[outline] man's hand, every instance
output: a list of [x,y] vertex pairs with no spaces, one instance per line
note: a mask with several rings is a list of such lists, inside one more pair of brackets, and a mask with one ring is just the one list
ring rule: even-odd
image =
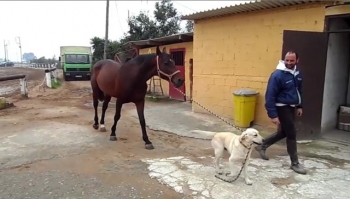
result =
[[280,123],[279,119],[278,118],[278,117],[274,118],[271,119],[272,123],[276,124],[277,125],[281,124]]
[[302,112],[302,108],[298,108],[297,111],[297,116],[300,116],[298,117],[302,116],[303,110]]

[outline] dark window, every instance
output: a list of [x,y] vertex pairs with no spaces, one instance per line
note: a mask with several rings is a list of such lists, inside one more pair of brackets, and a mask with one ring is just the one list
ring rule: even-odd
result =
[[172,58],[174,61],[176,66],[184,66],[184,51],[174,51],[172,52],[171,53]]
[[85,64],[89,64],[89,62],[90,64],[89,55],[73,54],[69,54],[65,56],[66,60],[64,61],[68,64],[72,64],[77,63],[83,64],[81,63]]

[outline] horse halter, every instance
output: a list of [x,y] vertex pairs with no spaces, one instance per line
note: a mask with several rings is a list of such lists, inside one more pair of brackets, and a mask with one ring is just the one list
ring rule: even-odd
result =
[[160,70],[159,62],[159,58],[158,54],[156,58],[157,64],[157,71],[159,78],[161,73],[162,74],[167,77],[168,77],[169,81],[171,82],[172,77],[177,74],[181,72],[178,70],[177,70],[173,73],[169,75],[164,72]]

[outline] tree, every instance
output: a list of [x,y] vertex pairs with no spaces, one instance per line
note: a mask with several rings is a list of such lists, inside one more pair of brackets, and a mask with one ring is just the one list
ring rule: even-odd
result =
[[187,20],[186,23],[186,24],[185,28],[186,32],[193,32],[194,24],[195,23],[191,20]]
[[179,16],[175,7],[174,9],[173,3],[169,0],[162,0],[160,3],[156,1],[154,13],[155,19],[155,20],[158,30],[158,37],[168,36],[179,33],[180,29],[181,31],[180,25],[181,19],[180,14]]
[[148,17],[147,13],[143,12],[140,12],[140,14],[136,16],[131,16],[128,20],[128,27],[129,25],[128,35],[125,35],[125,36],[124,40],[127,41],[144,40],[148,39],[155,38],[158,36],[158,30],[156,24],[153,20]]
[[[159,37],[167,36],[179,33],[180,29],[180,23],[181,21],[180,16],[170,0],[163,0],[155,4],[154,19],[149,18],[147,12],[141,12],[137,15],[129,17],[127,21],[129,28],[127,32],[120,40],[116,41],[109,41],[107,48],[107,59],[114,59],[115,53],[120,52],[131,50],[129,46],[125,45],[127,42],[141,40],[146,40],[154,38]],[[104,39],[97,37],[93,37],[90,42],[94,50],[93,55],[93,62],[103,59]]]
[[30,62],[31,60],[36,59],[36,55],[35,57],[34,53],[30,52],[29,53],[25,53],[23,54],[23,58],[26,62]]

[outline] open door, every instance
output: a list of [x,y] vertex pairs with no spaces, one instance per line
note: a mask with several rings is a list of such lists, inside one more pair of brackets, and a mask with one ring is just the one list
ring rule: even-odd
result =
[[322,108],[326,65],[328,42],[328,34],[323,32],[314,32],[298,31],[284,30],[283,36],[282,59],[284,59],[285,54],[290,50],[296,51],[299,56],[299,62],[298,67],[302,74],[303,78],[303,88],[302,88],[304,104],[303,105],[303,117],[296,117],[296,126],[298,133],[298,138],[310,138],[316,136],[320,133],[321,128]]
[[[170,54],[175,63],[175,67],[183,74],[185,74],[185,49],[181,48],[182,49],[170,49]],[[186,100],[185,96],[176,89],[175,88],[172,83],[169,83],[169,96],[172,100],[173,99],[180,101],[186,101]],[[181,90],[184,93],[186,93],[185,86],[186,83],[184,82],[182,86],[177,89]]]

